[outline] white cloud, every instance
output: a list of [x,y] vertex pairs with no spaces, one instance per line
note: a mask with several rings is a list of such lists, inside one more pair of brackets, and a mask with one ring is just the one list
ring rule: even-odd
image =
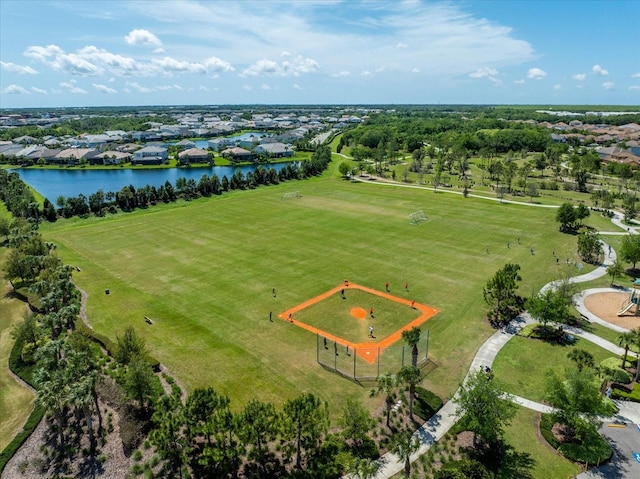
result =
[[335,73],[330,76],[335,77],[346,77],[351,75],[351,73],[349,71],[343,70],[341,72]]
[[200,63],[193,63],[185,61],[181,61],[170,57],[165,57],[161,59],[152,59],[153,64],[166,74],[179,73],[183,73],[187,72],[204,74],[207,71],[204,65]]
[[41,94],[47,95],[48,93],[48,91],[40,88],[35,87],[31,87],[31,90],[36,93]]
[[133,29],[129,34],[124,37],[126,42],[130,45],[143,46],[154,46],[158,47],[163,44],[155,35],[147,30],[141,29]]
[[2,90],[3,95],[4,94],[29,94],[29,93],[26,89],[21,86],[13,84],[11,84]]
[[279,65],[277,62],[265,59],[262,59],[257,62],[246,69],[240,75],[244,77],[249,76],[256,76],[266,74],[266,75],[275,74],[279,73],[281,70]]
[[107,69],[116,74],[125,76],[136,75],[144,76],[153,74],[154,72],[150,71],[148,64],[143,64],[130,57],[125,57],[121,55],[112,53],[106,50],[90,45],[83,48],[78,51],[78,55],[85,60],[90,60],[93,64],[102,66],[101,68]]
[[0,61],[0,65],[6,70],[14,73],[25,74],[36,74],[39,72],[29,66],[20,65],[13,63]]
[[203,63],[204,66],[208,72],[231,72],[235,70],[231,64],[227,62],[216,57],[213,56],[206,59]]
[[636,73],[635,73],[630,76],[633,78],[640,78],[640,72]]
[[258,76],[281,76],[283,77],[292,76],[296,77],[303,73],[311,73],[319,70],[319,63],[310,58],[306,58],[300,55],[294,56],[286,56],[291,60],[284,60],[281,65],[275,61],[267,59],[261,59],[244,70],[240,75],[241,77]]
[[553,87],[554,90],[560,90],[562,89],[562,85],[560,84],[555,84]]
[[472,78],[485,78],[487,79],[496,86],[503,86],[503,81],[495,77],[500,74],[497,69],[488,67],[482,67],[471,73],[468,76]]
[[410,71],[413,73],[420,73],[420,69],[418,68],[414,68]]
[[469,77],[474,78],[480,78],[491,77],[495,76],[499,74],[498,70],[488,67],[483,67],[469,74]]
[[85,94],[89,93],[85,90],[81,88],[76,85],[77,84],[76,80],[71,79],[73,80],[71,80],[67,82],[61,82],[59,85],[64,88],[66,88],[68,92],[76,94]]
[[615,86],[614,82],[608,81],[609,82],[604,82],[602,85],[603,88],[607,91],[613,90],[615,87]]
[[601,67],[601,66],[597,64],[592,67],[592,72],[597,75],[601,76],[605,76],[609,74],[609,72]]
[[[244,66],[246,77],[264,74],[277,75],[279,70],[263,70],[268,65],[256,63],[256,59],[274,59],[283,49],[277,45],[286,45],[292,57],[297,53],[291,50],[292,38],[297,52],[303,52],[330,73],[348,70],[353,72],[374,71],[376,66],[381,64],[390,66],[386,71],[407,72],[414,67],[429,75],[465,75],[477,69],[490,66],[499,70],[535,60],[537,55],[530,43],[517,37],[516,30],[510,26],[476,16],[465,3],[416,1],[390,2],[375,2],[375,14],[365,8],[354,10],[348,7],[351,2],[321,2],[315,0],[295,3],[301,8],[274,8],[274,2],[162,2],[162,8],[149,9],[144,2],[132,2],[125,7],[137,13],[143,13],[161,22],[179,25],[183,23],[188,25],[188,36],[193,39],[192,51],[215,45],[216,51]],[[327,28],[322,19],[329,8],[337,19],[332,28]],[[211,18],[215,18],[216,28],[211,28]],[[238,18],[242,18],[242,28],[238,28]],[[414,45],[420,45],[419,53],[414,49]]]
[[249,91],[250,91],[254,88],[250,85],[245,84],[244,86],[243,84],[243,89]]
[[640,90],[640,85],[633,85],[628,88],[630,90]]
[[299,85],[295,83],[293,85],[293,89],[298,90],[302,90],[302,87]]
[[147,87],[143,86],[136,82],[127,82],[126,85],[128,87],[136,90],[141,93],[148,93],[152,91],[152,89]]
[[544,70],[543,70],[539,68],[532,68],[530,69],[529,69],[527,74],[527,78],[532,79],[540,80],[548,75],[547,74]]
[[174,83],[173,88],[179,91],[183,91],[184,90],[183,87],[177,84],[175,84]]
[[206,92],[211,91],[206,86],[200,85],[199,88],[200,91],[204,91]]
[[102,73],[102,69],[81,56],[73,53],[69,54],[64,52],[61,48],[56,45],[49,45],[45,47],[37,46],[31,46],[26,49],[24,55],[42,62],[52,67],[54,70],[71,74],[77,76],[94,76]]
[[40,46],[32,46],[27,49],[24,54],[50,66],[55,70],[64,72],[77,76],[94,76],[101,75],[106,72],[118,76],[154,76],[160,74],[170,75],[185,73],[203,74],[209,72],[213,73],[234,71],[233,67],[227,62],[216,57],[209,57],[201,63],[185,61],[169,57],[155,58],[148,62],[139,61],[133,58],[110,52],[92,45],[85,46],[74,53],[67,53],[55,44],[44,47]]
[[367,77],[371,77],[374,75],[369,71],[365,70],[360,73],[361,76]]
[[266,84],[262,84],[261,87],[262,90],[271,90],[271,87],[270,86]]
[[587,76],[587,74],[583,73],[579,73],[581,74],[576,74],[572,75],[572,78],[577,81],[579,81],[581,82],[585,80]]
[[583,84],[579,84],[575,86],[577,87],[575,88],[579,89],[583,89],[584,85]]
[[520,80],[515,80],[514,83],[517,84],[523,84],[527,81],[523,79],[518,79]]
[[97,90],[103,93],[110,94],[114,94],[118,91],[105,85],[93,83],[92,86]]

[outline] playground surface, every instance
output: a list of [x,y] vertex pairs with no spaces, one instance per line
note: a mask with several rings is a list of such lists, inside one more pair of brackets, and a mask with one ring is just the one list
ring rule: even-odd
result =
[[585,307],[591,312],[603,320],[611,324],[628,329],[634,329],[640,326],[640,317],[634,316],[635,306],[622,316],[617,315],[623,306],[627,304],[629,300],[629,292],[602,292],[587,296],[584,300]]

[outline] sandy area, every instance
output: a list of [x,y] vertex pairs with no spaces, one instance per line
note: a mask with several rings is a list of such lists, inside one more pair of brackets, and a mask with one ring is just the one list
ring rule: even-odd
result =
[[598,293],[587,296],[584,302],[587,309],[594,314],[603,320],[615,325],[629,329],[634,329],[640,326],[640,316],[635,317],[635,306],[630,309],[624,316],[617,316],[617,312],[621,310],[623,306],[627,304],[629,300],[629,293],[621,292],[609,292],[605,293]]

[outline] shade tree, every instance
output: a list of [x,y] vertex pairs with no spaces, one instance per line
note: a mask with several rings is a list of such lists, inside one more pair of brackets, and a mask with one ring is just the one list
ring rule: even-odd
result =
[[456,415],[463,418],[468,429],[476,433],[490,449],[498,445],[504,432],[504,428],[510,424],[516,413],[516,406],[511,399],[510,395],[501,390],[491,374],[487,374],[484,370],[480,369],[470,374],[458,390],[456,401],[457,405]]
[[506,324],[517,316],[521,310],[523,301],[521,297],[516,294],[518,283],[521,279],[519,274],[520,266],[516,264],[507,263],[504,267],[497,271],[493,277],[489,280],[483,289],[483,295],[485,302],[489,305],[491,309],[488,314],[489,320],[494,327],[500,327]]
[[553,370],[548,370],[545,375],[545,396],[547,401],[554,409],[552,416],[554,420],[569,427],[578,440],[582,440],[590,427],[598,428],[601,423],[600,417],[612,414],[612,407],[606,403],[600,391],[600,382],[594,370],[589,368],[584,368],[579,371],[576,367],[565,371],[564,377],[560,376]]

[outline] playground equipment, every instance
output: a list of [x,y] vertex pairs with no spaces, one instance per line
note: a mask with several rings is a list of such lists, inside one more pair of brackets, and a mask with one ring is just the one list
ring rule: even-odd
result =
[[626,313],[635,305],[636,309],[635,310],[635,315],[638,316],[640,311],[639,312],[640,295],[637,290],[633,289],[631,293],[628,301],[624,303],[621,310],[616,315],[621,316]]

